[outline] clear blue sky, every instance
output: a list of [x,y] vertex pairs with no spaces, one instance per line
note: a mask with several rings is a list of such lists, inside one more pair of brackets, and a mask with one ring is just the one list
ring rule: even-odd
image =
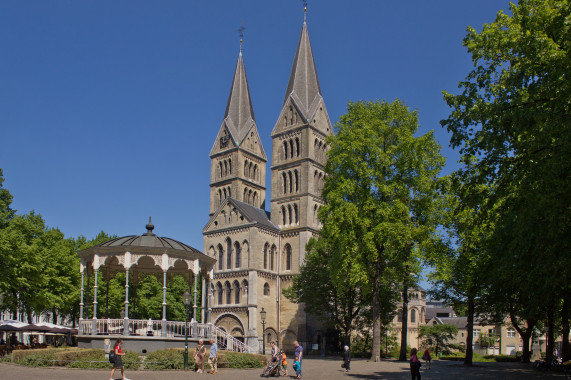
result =
[[[270,133],[279,115],[303,19],[302,3],[296,0],[242,1],[146,1],[4,0],[0,2],[0,162],[6,180],[4,185],[14,196],[13,206],[21,213],[36,209],[51,227],[58,227],[68,236],[94,237],[100,230],[121,236],[144,233],[148,217],[152,214],[157,234],[177,239],[202,250],[202,229],[208,219],[210,150],[221,124],[239,49],[237,30],[242,19],[246,28],[243,52],[258,127],[268,156],[271,150]],[[420,112],[421,134],[434,129],[448,159],[446,173],[456,168],[457,154],[448,147],[449,136],[438,124],[450,112],[442,99],[441,90],[453,91],[471,68],[471,60],[461,43],[468,25],[480,30],[484,22],[493,22],[497,10],[509,8],[506,0],[364,1],[314,0],[309,3],[307,21],[322,91],[333,123],[345,112],[348,101],[398,98]]]

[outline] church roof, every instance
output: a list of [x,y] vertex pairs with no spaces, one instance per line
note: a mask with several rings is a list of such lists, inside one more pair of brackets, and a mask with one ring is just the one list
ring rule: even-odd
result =
[[322,96],[311,47],[306,23],[304,21],[289,81],[284,100],[284,107],[287,101],[290,97],[307,123],[313,118]]
[[264,210],[229,197],[229,201],[249,220],[265,227],[270,228],[276,230],[280,229],[272,223],[270,219],[270,213]]
[[240,52],[228,100],[224,118],[224,122],[231,134],[238,146],[255,123],[255,118],[248,85],[242,53]]

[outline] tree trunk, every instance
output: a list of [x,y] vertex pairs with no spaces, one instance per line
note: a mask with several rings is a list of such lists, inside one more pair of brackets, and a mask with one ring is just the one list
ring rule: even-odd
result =
[[527,326],[525,330],[519,325],[517,319],[514,314],[510,312],[510,318],[513,326],[520,335],[523,342],[522,363],[530,363],[530,339],[532,335],[536,322],[535,320],[526,320]]
[[552,305],[549,305],[547,312],[547,338],[546,357],[546,361],[549,366],[552,361],[554,352],[555,337],[554,339],[554,310]]
[[561,312],[562,324],[562,354],[563,362],[571,360],[570,346],[569,341],[570,328],[569,317],[569,299],[570,297],[569,292],[565,292],[563,299],[563,303]]
[[[408,322],[408,272],[405,276],[403,283],[402,296],[402,313],[401,336],[401,344],[400,348],[399,361],[407,361],[407,344]],[[408,271],[408,267],[404,270]]]
[[380,294],[382,270],[383,268],[382,247],[377,249],[377,259],[375,263],[375,273],[373,283],[372,317],[373,321],[373,341],[372,346],[371,361],[377,362],[380,361],[381,337],[380,303]]
[[473,361],[473,339],[474,317],[474,297],[470,295],[468,298],[467,326],[466,349],[464,364],[466,366],[471,366]]

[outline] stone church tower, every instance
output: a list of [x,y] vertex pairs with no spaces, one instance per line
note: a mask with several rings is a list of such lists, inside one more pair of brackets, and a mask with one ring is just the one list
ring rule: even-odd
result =
[[[293,350],[293,341],[321,344],[324,334],[304,311],[303,305],[293,304],[283,297],[282,289],[289,287],[305,258],[305,245],[311,237],[317,237],[320,226],[316,212],[322,204],[321,193],[324,179],[325,139],[333,131],[322,97],[306,25],[304,21],[281,111],[272,133],[271,184],[271,213],[265,211],[265,173],[267,160],[257,129],[241,51],[239,56],[223,122],[211,151],[210,220],[203,230],[204,240],[204,252],[218,260],[210,290],[211,294],[212,323],[244,342],[253,350],[257,350],[263,333],[267,344],[273,340],[283,349]],[[264,332],[260,318],[262,307],[267,314]]]

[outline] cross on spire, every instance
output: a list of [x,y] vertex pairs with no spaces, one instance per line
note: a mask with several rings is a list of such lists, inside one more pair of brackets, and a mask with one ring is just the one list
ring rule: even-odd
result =
[[303,7],[304,11],[304,24],[306,21],[307,6],[308,0],[301,0],[303,3],[304,9]]
[[245,27],[243,25],[243,21],[241,21],[241,25],[238,30],[240,37],[240,55],[242,52],[242,46],[244,34]]

